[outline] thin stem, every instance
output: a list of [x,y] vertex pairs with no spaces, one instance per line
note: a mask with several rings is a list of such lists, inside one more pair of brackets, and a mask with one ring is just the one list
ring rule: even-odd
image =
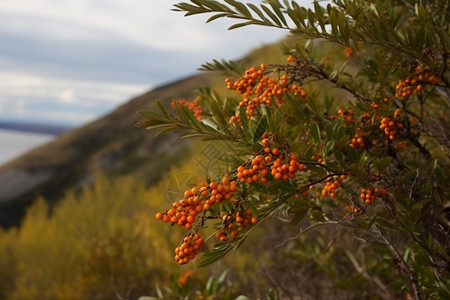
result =
[[373,227],[376,231],[376,232],[386,246],[388,247],[395,259],[395,261],[401,269],[403,271],[406,273],[409,284],[412,290],[412,295],[415,300],[424,300],[425,298],[422,292],[417,278],[412,270],[408,264],[404,261],[402,256],[399,251],[390,240],[386,235],[380,228],[377,224]]

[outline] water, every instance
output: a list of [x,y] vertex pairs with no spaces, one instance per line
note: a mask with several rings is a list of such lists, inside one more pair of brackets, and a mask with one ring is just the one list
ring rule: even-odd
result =
[[53,135],[47,134],[31,133],[18,131],[6,130],[0,129],[0,166],[39,146],[43,145],[56,137]]

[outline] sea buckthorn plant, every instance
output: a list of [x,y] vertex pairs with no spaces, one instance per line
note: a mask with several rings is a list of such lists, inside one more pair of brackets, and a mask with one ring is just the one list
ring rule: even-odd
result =
[[[234,62],[215,60],[202,66],[204,71],[220,71],[228,76],[224,84],[231,92],[223,95],[209,89],[201,89],[195,102],[173,101],[174,112],[160,105],[160,112],[140,111],[143,120],[137,126],[158,129],[160,134],[182,129],[185,136],[224,141],[231,145],[221,162],[227,171],[219,175],[205,174],[204,182],[186,191],[183,197],[166,210],[156,214],[156,218],[166,223],[185,227],[187,232],[173,254],[180,264],[188,263],[200,252],[199,267],[211,264],[242,243],[258,225],[276,215],[289,219],[292,226],[303,226],[298,239],[312,227],[332,226],[336,232],[350,232],[352,239],[339,243],[336,237],[326,249],[341,247],[367,287],[373,288],[377,299],[450,299],[450,226],[448,213],[450,198],[449,118],[446,114],[450,107],[450,42],[449,33],[450,1],[375,1],[335,0],[323,6],[316,0],[309,9],[294,1],[267,0],[257,4],[228,0],[221,1],[192,0],[175,5],[175,10],[189,15],[202,14],[209,15],[208,23],[221,17],[238,21],[230,29],[251,25],[269,26],[288,31],[295,43],[285,47],[286,63],[250,66],[244,71]],[[322,56],[324,47],[333,55]]]

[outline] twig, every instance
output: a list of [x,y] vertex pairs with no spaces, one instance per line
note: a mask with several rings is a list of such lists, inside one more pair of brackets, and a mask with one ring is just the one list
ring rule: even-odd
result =
[[421,291],[418,280],[409,265],[404,261],[402,256],[398,250],[389,239],[381,230],[378,225],[372,227],[375,228],[377,233],[383,242],[390,250],[395,259],[395,261],[401,269],[403,271],[406,273],[409,284],[412,290],[412,295],[415,300],[425,300],[424,296]]
[[280,244],[275,247],[277,248],[281,247],[284,245],[288,242],[292,240],[298,239],[299,237],[308,231],[318,226],[323,225],[339,224],[339,222],[335,221],[329,221],[327,222],[317,223],[313,224],[308,227],[304,229],[301,229],[299,233],[295,236],[287,239],[285,240]]
[[389,298],[389,299],[393,298],[386,287],[380,280],[377,276],[370,276],[367,272],[359,263],[351,252],[347,250],[344,251],[357,272],[361,274],[362,276],[370,281],[373,281],[378,287],[381,290],[382,294],[381,293],[382,298]]

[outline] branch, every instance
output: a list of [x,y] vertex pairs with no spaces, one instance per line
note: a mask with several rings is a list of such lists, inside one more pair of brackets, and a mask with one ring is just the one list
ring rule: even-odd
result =
[[389,292],[386,286],[381,281],[377,276],[370,276],[367,272],[358,262],[354,256],[350,251],[346,250],[345,249],[345,253],[354,267],[356,271],[362,275],[365,278],[370,281],[373,281],[376,285],[381,291],[382,292],[380,296],[385,299],[391,299],[393,298],[391,294]]
[[301,229],[299,233],[295,236],[287,239],[280,244],[274,247],[279,248],[285,245],[287,242],[298,239],[299,237],[308,231],[318,226],[325,225],[331,225],[340,224],[340,222],[334,221],[329,221],[327,222],[315,223],[304,229]]
[[395,261],[394,262],[406,273],[409,284],[412,290],[412,294],[415,300],[424,300],[425,298],[422,292],[417,278],[408,264],[404,261],[402,256],[399,251],[382,231],[377,224],[372,228],[376,229],[376,232],[383,242],[389,249],[394,257]]

